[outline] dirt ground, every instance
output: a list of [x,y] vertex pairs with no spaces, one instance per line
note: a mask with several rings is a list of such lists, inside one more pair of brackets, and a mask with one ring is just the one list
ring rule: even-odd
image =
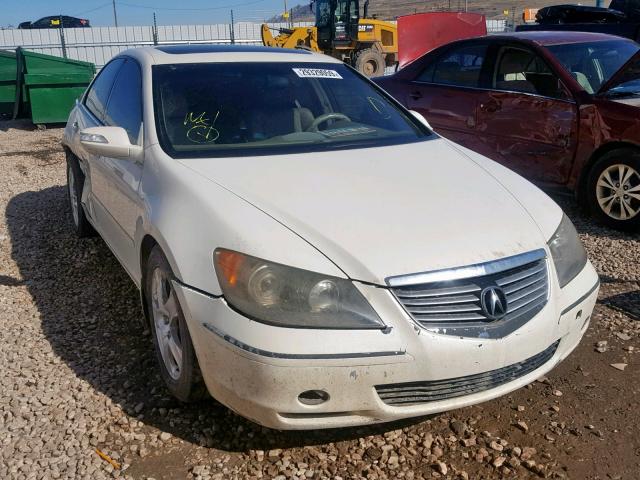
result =
[[226,478],[370,478],[517,478],[640,479],[640,338],[640,241],[638,235],[626,235],[594,225],[569,198],[556,198],[574,221],[603,283],[588,334],[574,353],[547,376],[507,396],[487,403],[426,418],[364,428],[305,432],[278,432],[259,427],[211,401],[185,406],[170,398],[157,374],[149,333],[142,330],[137,290],[100,238],[79,241],[74,237],[66,195],[65,162],[59,142],[61,129],[33,130],[26,124],[0,123],[0,426],[0,479],[54,478],[215,479]]

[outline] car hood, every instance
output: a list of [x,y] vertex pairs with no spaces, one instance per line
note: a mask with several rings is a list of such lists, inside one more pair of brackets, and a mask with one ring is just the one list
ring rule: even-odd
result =
[[634,80],[640,79],[640,49],[615,73],[612,76],[609,80],[604,83],[598,91],[597,94],[603,94],[611,90],[624,83]]
[[[307,241],[332,261],[350,278],[382,285],[388,277],[484,262],[544,247],[546,240],[540,228],[517,199],[518,191],[510,192],[484,168],[440,138],[423,142],[388,147],[273,156],[257,156],[219,159],[185,159],[180,162],[249,202]],[[536,188],[524,181],[522,188]]]

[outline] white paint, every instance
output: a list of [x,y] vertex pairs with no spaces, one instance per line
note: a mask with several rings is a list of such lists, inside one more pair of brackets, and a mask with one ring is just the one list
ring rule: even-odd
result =
[[[553,263],[549,258],[550,294],[544,309],[514,333],[501,339],[486,339],[462,338],[417,327],[385,286],[386,277],[480,263],[543,248],[557,227],[563,212],[544,193],[517,175],[487,159],[440,138],[417,143],[386,147],[272,156],[174,160],[159,148],[155,130],[150,68],[159,63],[236,62],[306,62],[308,67],[337,60],[319,54],[256,53],[168,54],[148,47],[127,52],[141,64],[143,72],[144,159],[115,159],[92,154],[78,140],[79,131],[97,125],[81,104],[73,108],[63,140],[81,160],[86,177],[82,203],[100,233],[137,285],[141,285],[140,250],[143,237],[151,234],[164,251],[179,282],[174,281],[207,386],[217,399],[247,417],[268,426],[285,429],[322,428],[371,423],[439,412],[484,401],[511,392],[550,370],[573,350],[584,333],[583,320],[575,317],[579,309],[588,318],[594,306],[597,290],[562,316],[561,312],[587,293],[598,279],[590,263],[562,290],[558,285]],[[230,308],[222,297],[213,263],[213,252],[218,246],[326,275],[355,279],[354,284],[388,327],[384,333],[378,330],[350,331],[274,327],[247,318]],[[375,384],[454,378],[489,371],[521,361],[543,351],[560,338],[560,345],[553,359],[533,373],[489,391],[438,402],[406,407],[389,407],[376,396]],[[257,350],[282,354],[366,354],[372,352],[399,352],[403,355],[338,359],[294,360],[257,355],[225,341],[213,331],[220,331]],[[332,399],[322,406],[308,407],[295,400],[300,392],[312,389],[327,389]],[[313,411],[324,415],[316,417],[299,416]]]

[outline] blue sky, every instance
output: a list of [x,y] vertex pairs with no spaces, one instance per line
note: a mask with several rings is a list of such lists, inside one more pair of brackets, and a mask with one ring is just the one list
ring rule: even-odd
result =
[[[151,25],[154,10],[160,24],[192,24],[225,23],[229,21],[230,12],[233,8],[235,17],[239,20],[260,21],[284,10],[284,0],[121,0],[116,0],[116,7],[119,25]],[[33,21],[45,16],[55,15],[60,13],[89,19],[93,26],[113,26],[113,12],[111,0],[65,0],[61,1],[41,0],[2,0],[0,7],[0,26],[17,25],[24,21]],[[301,3],[308,3],[308,0],[287,0],[288,7]]]

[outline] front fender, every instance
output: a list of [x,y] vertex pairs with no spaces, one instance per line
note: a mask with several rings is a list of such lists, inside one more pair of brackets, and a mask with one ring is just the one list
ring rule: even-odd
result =
[[[222,295],[215,272],[213,261],[213,251],[220,246],[275,262],[338,277],[347,278],[345,274],[322,253],[288,228],[228,190],[188,168],[188,160],[179,162],[167,156],[157,144],[146,151],[144,172],[140,186],[140,194],[144,204],[144,216],[140,219],[135,238],[137,249],[141,252],[143,239],[150,234],[163,250],[177,279],[183,283],[213,295]],[[223,162],[227,159],[210,159],[214,162]]]

